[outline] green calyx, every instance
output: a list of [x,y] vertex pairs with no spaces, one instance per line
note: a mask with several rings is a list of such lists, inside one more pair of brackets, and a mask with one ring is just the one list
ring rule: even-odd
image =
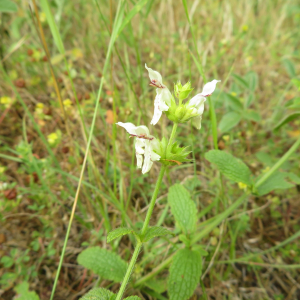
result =
[[158,148],[154,150],[159,156],[160,154],[160,158],[159,162],[165,165],[165,166],[178,165],[182,164],[184,162],[190,162],[191,160],[186,158],[189,153],[191,153],[192,152],[188,150],[188,147],[181,147],[175,142],[168,146],[168,140],[164,137],[160,142]]
[[187,82],[183,87],[180,81],[178,81],[174,86],[174,92],[176,97],[178,98],[180,102],[188,97],[188,96],[193,89],[192,87],[191,89],[191,83],[189,82]]
[[180,123],[184,123],[186,122],[197,115],[197,113],[194,108],[190,107],[188,107],[188,104],[181,104],[177,105],[174,99],[171,100],[171,105],[169,106],[169,110],[165,112],[166,116],[173,122]]

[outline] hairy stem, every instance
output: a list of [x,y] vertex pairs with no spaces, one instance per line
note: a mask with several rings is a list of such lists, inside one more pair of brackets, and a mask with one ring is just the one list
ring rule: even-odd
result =
[[[160,171],[156,184],[152,197],[147,213],[141,232],[141,236],[143,237],[147,231],[150,220],[155,204],[157,197],[162,181],[166,168],[167,167],[163,165]],[[136,246],[129,265],[117,296],[116,300],[121,300],[133,270],[139,253],[142,247],[143,243],[139,241]]]

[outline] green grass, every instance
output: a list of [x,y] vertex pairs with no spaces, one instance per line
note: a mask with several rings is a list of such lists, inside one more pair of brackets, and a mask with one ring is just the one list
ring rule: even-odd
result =
[[[6,96],[14,100],[10,105],[0,104],[0,178],[1,256],[9,258],[1,259],[0,282],[2,299],[11,299],[17,284],[26,280],[42,299],[50,299],[53,282],[57,284],[53,299],[78,299],[92,287],[101,286],[116,292],[119,286],[78,267],[76,257],[85,247],[97,245],[115,252],[128,262],[133,252],[134,240],[131,236],[106,244],[107,231],[122,226],[141,228],[159,170],[159,164],[155,163],[149,174],[143,175],[137,170],[132,139],[122,130],[114,125],[115,121],[149,125],[153,112],[154,89],[148,85],[148,76],[144,64],[160,72],[166,85],[172,90],[173,84],[179,79],[184,83],[190,80],[195,88],[191,96],[202,90],[205,81],[222,80],[217,90],[210,98],[204,112],[200,132],[189,122],[178,126],[177,134],[180,145],[193,147],[193,163],[172,167],[163,181],[158,203],[150,220],[151,225],[160,224],[170,228],[176,227],[166,200],[169,186],[181,182],[190,192],[199,212],[198,228],[193,243],[201,243],[209,254],[203,264],[203,270],[209,269],[195,293],[195,299],[201,298],[205,289],[207,299],[230,299],[234,296],[244,299],[278,299],[297,299],[299,292],[299,226],[298,222],[299,186],[283,190],[275,190],[264,196],[244,195],[244,191],[221,175],[203,156],[207,151],[218,147],[243,160],[255,176],[263,173],[258,185],[263,183],[274,168],[300,176],[297,143],[287,161],[280,165],[280,159],[299,138],[299,120],[295,118],[277,130],[273,130],[287,115],[299,112],[298,96],[300,5],[295,1],[179,1],[60,1],[56,2],[44,0],[37,3],[38,12],[30,13],[26,3],[18,2],[18,13],[1,13],[1,43],[0,98]],[[161,238],[144,246],[126,293],[159,299],[168,297],[165,291],[152,290],[148,278],[166,280],[168,265],[179,246],[177,238],[165,239]],[[172,123],[164,115],[158,125],[150,128],[152,134],[160,137],[171,135]],[[38,14],[54,71],[52,75],[44,47],[37,32],[41,30],[34,19]],[[60,129],[61,135],[55,144],[49,143],[47,136]],[[44,103],[43,114],[37,113],[36,103]],[[7,192],[15,188],[18,195],[9,199]],[[64,107],[65,116],[61,104],[71,98],[72,104]],[[20,79],[24,79],[27,87],[20,87]]]

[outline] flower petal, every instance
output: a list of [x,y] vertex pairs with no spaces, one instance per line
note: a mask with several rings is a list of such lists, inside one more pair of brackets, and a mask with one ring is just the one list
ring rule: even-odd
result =
[[117,122],[116,124],[126,129],[127,132],[132,135],[139,135],[143,134],[147,136],[149,136],[149,130],[146,126],[142,125],[140,126],[136,126],[133,124],[128,122],[128,123]]
[[202,115],[199,115],[193,118],[193,123],[197,129],[201,129],[201,125]]
[[[168,88],[166,87],[164,87],[164,88],[160,90],[161,94],[161,101],[163,101],[165,103],[169,106],[171,106],[171,102],[172,96]],[[164,109],[167,110],[169,109]]]
[[148,71],[151,82],[153,80],[157,80],[162,86],[162,77],[160,73],[150,68],[149,69],[145,63],[145,67]]
[[214,80],[205,84],[203,88],[202,93],[200,93],[200,95],[206,97],[212,94],[214,91],[216,87],[216,85],[218,82],[222,82],[219,80],[215,80],[214,78]]
[[153,151],[151,151],[151,160],[152,162],[157,161],[161,160],[160,159],[160,155],[159,155]]
[[154,102],[154,114],[152,119],[150,123],[151,125],[155,125],[159,120],[162,114],[162,110],[160,109],[161,105],[160,102],[160,97],[161,96],[157,95]]
[[135,143],[135,147],[136,153],[142,155],[140,154],[144,154],[145,141],[146,140],[137,138]]
[[137,166],[138,168],[142,168],[143,159],[143,155],[141,155],[137,153],[136,154],[137,162]]
[[194,106],[196,109],[206,101],[206,98],[201,95],[202,94],[198,94],[195,96],[189,101],[188,106],[189,107],[190,107]]

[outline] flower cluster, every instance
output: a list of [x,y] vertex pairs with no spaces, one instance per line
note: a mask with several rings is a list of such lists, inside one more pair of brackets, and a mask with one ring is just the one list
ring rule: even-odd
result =
[[[167,86],[163,84],[162,77],[160,73],[150,68],[149,69],[145,63],[145,67],[148,71],[150,80],[150,85],[156,87],[156,96],[154,102],[154,114],[150,124],[153,125],[157,124],[163,112],[164,112],[169,119],[175,123],[184,123],[193,118],[197,129],[201,129],[201,121],[204,110],[204,105],[206,98],[214,92],[216,85],[220,80],[214,80],[204,85],[202,92],[195,96],[186,103],[181,102],[186,99],[192,90],[190,82],[189,82],[182,86],[179,81],[174,87],[174,93],[180,102],[177,104],[173,96]],[[164,138],[161,142],[158,140],[149,133],[149,129],[145,126],[136,126],[131,123],[126,123],[118,122],[116,124],[126,129],[130,136],[136,138],[135,145],[137,164],[138,168],[142,168],[142,173],[144,174],[150,170],[154,161],[160,161],[165,164],[176,163],[187,161],[185,157],[189,152],[174,143],[169,147]]]

